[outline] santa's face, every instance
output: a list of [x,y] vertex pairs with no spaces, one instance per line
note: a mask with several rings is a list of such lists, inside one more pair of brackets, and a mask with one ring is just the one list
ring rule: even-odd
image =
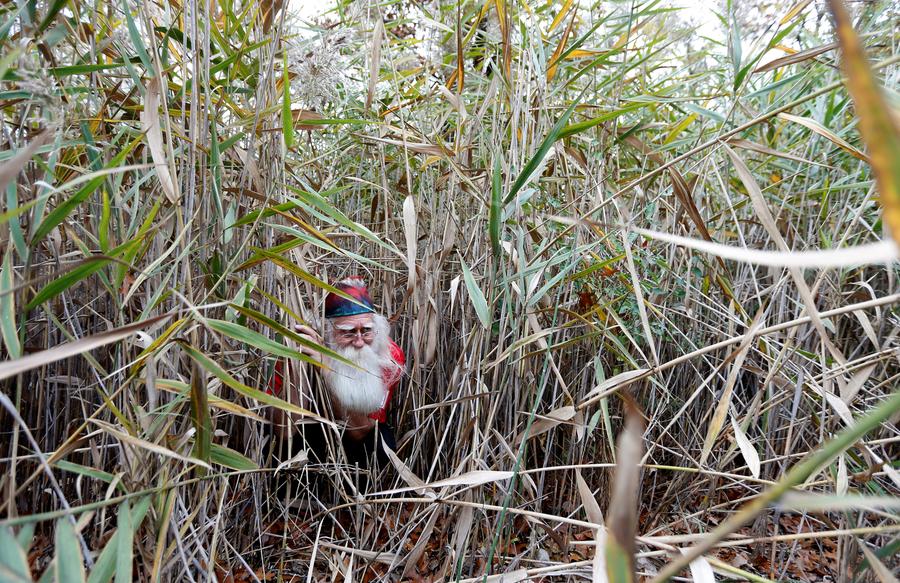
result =
[[375,339],[376,333],[374,320],[372,313],[366,313],[334,318],[331,339],[333,346],[340,349],[347,349],[351,347],[360,350],[372,344]]
[[326,330],[326,343],[346,361],[326,359],[327,368],[322,371],[328,388],[343,410],[350,413],[370,414],[383,406],[388,393],[383,380],[384,369],[393,366],[388,343],[388,323],[382,316],[368,313],[334,318],[328,324]]

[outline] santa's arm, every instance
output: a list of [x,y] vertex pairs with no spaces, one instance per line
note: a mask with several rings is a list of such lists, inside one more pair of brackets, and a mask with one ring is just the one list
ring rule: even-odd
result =
[[[273,394],[281,399],[304,409],[310,409],[310,400],[301,389],[302,374],[297,368],[298,363],[292,363],[280,359],[276,364],[274,373],[267,392]],[[304,419],[303,415],[290,413],[276,407],[271,407],[271,420],[278,434],[283,440],[297,433],[296,423]]]
[[[292,360],[290,367],[292,374],[285,375],[284,366],[286,361],[280,360],[276,364],[276,369],[267,392],[304,409],[310,409],[310,399],[306,397],[300,389],[300,381],[302,374],[300,370],[302,364]],[[301,420],[302,416],[273,407],[271,415],[272,421],[281,437],[285,438],[297,432],[295,423]],[[311,326],[299,324],[294,326],[300,337],[310,343],[323,344],[323,339]],[[321,360],[321,354],[313,348],[305,344],[297,343],[296,349],[316,360]]]

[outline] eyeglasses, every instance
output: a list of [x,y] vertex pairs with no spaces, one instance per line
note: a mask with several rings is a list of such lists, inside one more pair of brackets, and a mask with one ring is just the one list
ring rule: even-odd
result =
[[344,330],[338,328],[337,332],[338,336],[345,340],[351,340],[355,339],[358,333],[365,340],[369,340],[373,338],[374,334],[374,329],[370,326],[365,326],[361,327]]

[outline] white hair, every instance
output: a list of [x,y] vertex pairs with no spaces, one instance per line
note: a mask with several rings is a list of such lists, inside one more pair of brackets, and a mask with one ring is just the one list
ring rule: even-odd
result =
[[351,346],[339,347],[335,341],[335,323],[331,320],[325,320],[325,341],[327,346],[356,365],[352,366],[326,357],[324,364],[332,370],[323,370],[323,375],[330,393],[337,401],[341,408],[348,412],[367,414],[374,412],[385,406],[388,395],[385,377],[390,381],[398,379],[402,372],[402,367],[394,361],[391,355],[389,332],[389,324],[384,316],[372,314],[374,336],[372,342],[360,348]]
[[334,284],[335,287],[347,287],[360,288],[364,289],[367,287],[364,279],[359,276],[351,275],[339,281]]

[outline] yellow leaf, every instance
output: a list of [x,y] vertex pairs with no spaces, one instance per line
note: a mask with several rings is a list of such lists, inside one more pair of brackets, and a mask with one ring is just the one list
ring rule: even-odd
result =
[[505,14],[506,13],[505,6],[505,0],[493,0],[496,8],[497,14],[501,29],[505,29],[506,25],[506,21]]
[[686,117],[674,127],[665,139],[663,143],[666,144],[670,143],[672,141],[698,117],[697,114],[691,114]]
[[529,5],[527,1],[528,0],[520,0],[519,2],[519,6],[525,9],[525,10],[531,17],[535,16],[535,14],[531,7]]
[[781,50],[781,51],[791,55],[797,53],[798,51],[797,50],[782,44],[776,44],[774,48]]
[[572,17],[559,43],[550,60],[550,66],[547,71],[547,82],[551,81],[554,77],[556,73],[559,59],[563,52],[564,52],[566,43],[574,25],[576,13],[573,13]]
[[553,33],[553,32],[564,19],[567,14],[571,8],[573,4],[573,0],[566,0],[563,6],[552,22],[547,32],[547,36]]
[[578,49],[570,52],[566,57],[566,59],[573,59],[591,57],[595,57],[603,54],[608,51],[589,50],[583,49]]
[[846,77],[846,83],[858,116],[860,133],[869,151],[869,160],[872,167],[884,212],[884,220],[895,240],[900,240],[900,124],[894,116],[869,65],[862,45],[854,29],[844,4],[838,0],[829,0],[829,5],[834,17],[838,39],[842,53],[841,65]]
[[788,12],[780,21],[780,25],[784,25],[795,17],[803,11],[813,0],[802,0],[794,5]]
[[630,29],[625,31],[617,40],[613,46],[612,50],[622,49],[630,39],[634,39],[637,32],[652,20],[652,16],[648,18],[638,23],[637,25]]

